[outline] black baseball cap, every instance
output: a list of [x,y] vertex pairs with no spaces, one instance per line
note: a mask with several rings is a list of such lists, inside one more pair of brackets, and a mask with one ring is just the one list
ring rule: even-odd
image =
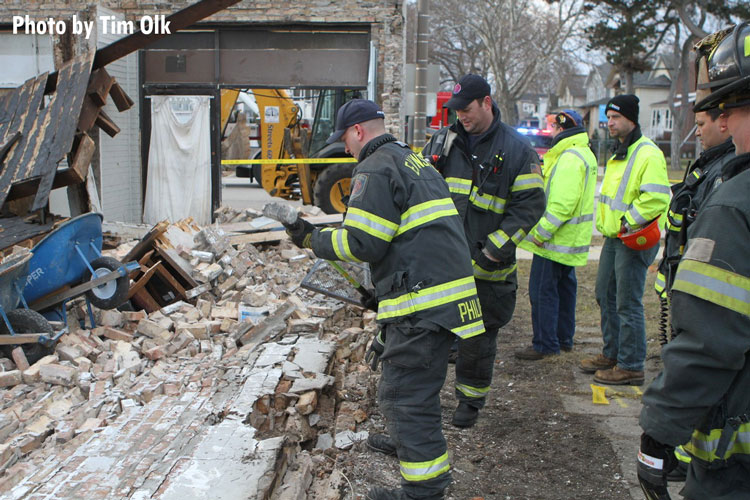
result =
[[460,110],[466,108],[473,100],[483,98],[491,94],[491,90],[490,86],[484,78],[478,75],[473,74],[469,74],[462,77],[453,89],[451,98],[443,106],[455,110]]
[[379,118],[384,119],[384,113],[377,104],[372,101],[364,99],[353,99],[339,108],[336,120],[336,129],[329,137],[325,143],[330,144],[340,141],[346,130],[353,125],[375,119]]

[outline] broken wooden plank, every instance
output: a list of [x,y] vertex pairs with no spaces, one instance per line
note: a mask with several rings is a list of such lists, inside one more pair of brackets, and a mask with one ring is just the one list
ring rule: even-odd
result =
[[279,230],[275,231],[270,231],[257,233],[230,235],[229,238],[230,244],[234,246],[239,246],[247,243],[251,243],[255,244],[262,243],[276,242],[289,239],[289,238],[285,231]]
[[100,68],[92,71],[87,90],[87,94],[95,104],[101,107],[105,106],[108,94],[115,81],[114,77],[110,76],[104,68]]
[[134,101],[130,97],[122,88],[116,80],[115,80],[109,92],[109,95],[119,112],[125,111],[129,109],[134,105]]
[[164,279],[173,289],[178,295],[184,299],[188,299],[185,288],[180,284],[164,266],[159,266],[157,271],[160,277]]
[[82,182],[87,178],[88,169],[94,154],[96,147],[94,140],[86,134],[84,132],[80,137],[78,144],[75,150],[70,168],[71,174],[78,177],[78,182]]
[[184,259],[180,258],[174,249],[165,248],[157,241],[155,244],[158,254],[185,280],[189,288],[194,288],[200,284],[194,280],[191,274],[192,269],[187,269],[183,263],[182,265],[179,261]]
[[123,260],[127,262],[134,260],[140,260],[148,251],[153,249],[153,243],[159,235],[166,231],[169,226],[169,222],[165,220],[160,222],[153,226],[151,230],[130,250]]
[[[218,228],[227,233],[248,233],[279,230],[284,230],[282,225],[276,221],[269,220],[268,224],[258,225],[257,218],[253,220],[233,223],[220,224]],[[343,214],[327,214],[319,216],[303,216],[301,217],[314,225],[318,226],[323,225],[334,225],[343,223]]]
[[103,111],[105,110],[100,109],[97,115],[95,123],[98,126],[106,133],[111,137],[115,137],[120,131],[120,129],[108,115]]

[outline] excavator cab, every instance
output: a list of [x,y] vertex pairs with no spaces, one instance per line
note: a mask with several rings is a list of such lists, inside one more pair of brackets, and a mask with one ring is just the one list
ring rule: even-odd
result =
[[[310,158],[351,158],[346,152],[343,142],[327,145],[326,141],[335,128],[335,121],[338,109],[347,102],[356,98],[362,98],[361,92],[357,90],[339,90],[330,89],[321,91],[317,102],[309,146]],[[346,211],[346,204],[349,196],[352,173],[356,163],[325,163],[312,165],[311,171],[314,204],[327,213],[342,213]]]

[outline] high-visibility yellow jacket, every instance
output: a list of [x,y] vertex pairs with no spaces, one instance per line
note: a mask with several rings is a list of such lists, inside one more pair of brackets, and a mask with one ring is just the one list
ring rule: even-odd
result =
[[[544,156],[544,187],[547,201],[545,213],[520,246],[542,257],[570,266],[582,266],[586,264],[593,230],[594,196],[596,186],[597,170],[596,158],[590,148],[587,134],[583,131],[559,140]],[[533,240],[541,242],[541,247],[534,244]]]
[[599,202],[596,208],[596,227],[606,237],[615,238],[619,232],[623,221],[634,231],[664,214],[669,203],[670,191],[664,155],[658,147],[648,138],[642,136],[629,146],[626,157],[620,160],[613,156],[607,163],[601,187]]
[[429,162],[392,136],[385,134],[368,142],[360,153],[359,162],[353,173],[348,209],[341,228],[315,229],[311,240],[312,248],[317,256],[328,259],[370,263],[372,278],[378,300],[377,321],[382,323],[397,322],[409,317],[426,320],[450,331],[464,339],[484,332],[481,308],[473,275],[468,245],[465,240],[462,222],[450,196],[446,182]]
[[692,458],[691,466],[697,473],[690,474],[682,492],[686,498],[728,499],[750,499],[750,396],[750,260],[746,257],[750,240],[750,206],[747,201],[750,184],[750,153],[729,161],[724,170],[729,176],[703,204],[695,221],[689,228],[686,249],[677,269],[671,298],[672,325],[677,336],[662,349],[663,369],[644,394],[640,422],[644,431],[658,442],[673,446],[681,445]]

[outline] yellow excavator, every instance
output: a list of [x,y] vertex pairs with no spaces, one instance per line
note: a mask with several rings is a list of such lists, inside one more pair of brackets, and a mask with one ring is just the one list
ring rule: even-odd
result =
[[[349,195],[352,171],[355,165],[345,150],[343,143],[325,144],[326,139],[334,129],[334,121],[338,108],[352,98],[359,97],[359,91],[337,90],[321,90],[318,98],[312,128],[304,128],[301,122],[302,112],[284,89],[251,89],[258,109],[260,149],[252,159],[273,160],[286,160],[282,163],[268,163],[236,166],[237,177],[250,177],[257,182],[272,196],[290,200],[302,199],[304,204],[313,204],[319,207],[326,213],[343,213],[346,209],[346,200]],[[223,89],[221,93],[221,126],[224,131],[240,92],[233,89]],[[332,158],[348,159],[342,163],[313,160]],[[287,160],[313,159],[303,163],[295,163]]]

